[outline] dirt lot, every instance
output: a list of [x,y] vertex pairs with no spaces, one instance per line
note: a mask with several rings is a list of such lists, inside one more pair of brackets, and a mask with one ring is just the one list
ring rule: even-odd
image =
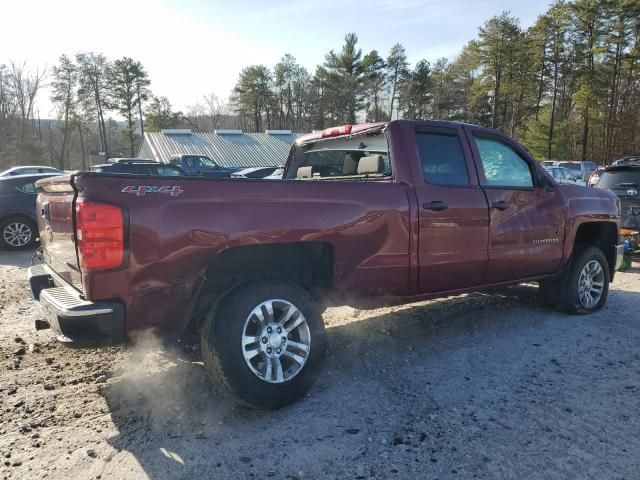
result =
[[30,255],[0,252],[0,455],[0,475],[4,478],[94,479],[335,478],[640,479],[640,271],[618,274],[606,309],[589,317],[570,317],[543,308],[535,302],[536,287],[528,286],[395,308],[361,311],[348,308],[331,309],[325,314],[331,346],[324,376],[305,401],[273,413],[236,408],[208,386],[195,339],[184,341],[171,351],[162,351],[151,338],[130,349],[76,350],[57,345],[49,331],[34,332],[32,322],[39,316],[25,289],[25,275]]

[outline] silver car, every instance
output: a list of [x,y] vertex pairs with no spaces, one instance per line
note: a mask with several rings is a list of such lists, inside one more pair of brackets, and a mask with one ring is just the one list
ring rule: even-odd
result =
[[555,161],[553,167],[561,167],[569,169],[575,176],[580,178],[586,182],[591,174],[598,166],[596,162],[590,161]]
[[566,168],[562,167],[557,167],[548,167],[547,170],[553,177],[556,182],[562,184],[570,184],[577,185],[586,186],[586,182],[580,178],[576,176],[573,172]]

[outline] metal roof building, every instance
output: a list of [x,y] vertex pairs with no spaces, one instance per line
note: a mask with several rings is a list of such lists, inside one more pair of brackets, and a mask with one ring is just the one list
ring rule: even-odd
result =
[[201,133],[193,132],[189,129],[167,129],[160,132],[145,132],[144,138],[138,157],[147,158],[167,163],[172,155],[187,154],[206,155],[222,166],[239,167],[268,166],[276,166],[285,164],[292,144],[300,135],[287,130],[268,130],[264,133],[244,133],[240,130],[217,130],[212,133]]

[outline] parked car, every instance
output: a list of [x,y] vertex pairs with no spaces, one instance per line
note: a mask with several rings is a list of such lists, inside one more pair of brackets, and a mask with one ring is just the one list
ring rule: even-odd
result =
[[553,160],[543,160],[545,161],[541,161],[541,165],[546,168],[551,167],[554,165],[555,161]]
[[573,172],[575,176],[580,178],[586,182],[593,171],[598,167],[597,163],[590,161],[555,161],[553,166],[561,167],[566,168]]
[[6,249],[16,250],[31,247],[35,244],[38,237],[38,231],[36,221],[36,191],[34,181],[52,176],[50,173],[32,175],[14,175],[7,177],[0,177],[0,246]]
[[[589,314],[605,306],[610,282],[623,257],[624,245],[617,243],[621,215],[613,192],[558,184],[513,138],[486,128],[449,121],[397,121],[335,127],[300,137],[292,147],[282,181],[234,181],[188,177],[158,177],[138,178],[82,172],[38,182],[43,264],[32,267],[28,276],[33,296],[43,308],[48,326],[71,343],[119,344],[141,330],[152,329],[161,336],[178,337],[190,323],[201,328],[201,348],[204,366],[239,402],[272,409],[302,398],[319,377],[327,341],[321,315],[324,305],[359,305],[407,303],[500,285],[539,281],[544,302],[575,314]],[[57,208],[43,208],[54,201]]]
[[272,174],[265,177],[263,178],[266,180],[279,180],[283,178],[284,170],[284,166],[280,167],[278,167]]
[[264,178],[272,175],[279,167],[251,167],[245,169],[239,170],[230,174],[232,178]]
[[595,187],[595,186],[605,170],[605,167],[599,166],[596,170],[595,169],[589,177],[588,182],[589,183],[587,183],[589,187]]
[[121,159],[116,162],[93,166],[89,169],[94,172],[101,172],[136,175],[172,176],[187,176],[187,173],[183,171],[180,167],[173,165],[150,161],[131,159]]
[[640,156],[636,155],[630,155],[623,157],[612,162],[611,166],[616,166],[623,165],[629,163],[640,162]]
[[572,184],[577,185],[586,186],[586,182],[579,178],[574,175],[573,172],[566,168],[562,167],[548,167],[547,170],[551,175],[557,183],[566,184]]
[[626,229],[635,230],[640,230],[640,162],[630,163],[607,167],[596,185],[596,188],[609,190],[616,194],[619,199],[621,206],[621,226]]
[[53,167],[41,166],[19,166],[17,167],[13,167],[7,170],[0,172],[0,178],[4,177],[8,177],[20,175],[32,175],[45,173],[54,174],[64,174],[64,171]]
[[132,162],[141,163],[161,163],[154,160],[141,158],[135,158],[116,157],[112,158],[108,158],[107,163],[128,163]]
[[203,176],[215,178],[231,177],[229,176],[240,169],[233,167],[224,167],[217,164],[209,157],[202,155],[188,155],[176,155],[171,157],[169,163],[180,167],[190,175],[195,176]]

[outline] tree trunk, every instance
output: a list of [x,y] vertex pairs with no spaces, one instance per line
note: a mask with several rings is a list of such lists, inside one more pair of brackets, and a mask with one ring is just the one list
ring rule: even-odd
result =
[[547,159],[551,159],[551,155],[553,140],[556,107],[558,88],[557,89],[558,79],[558,74],[559,62],[556,57],[554,64],[554,78],[553,91],[552,106],[551,110],[549,131],[548,138],[547,155]]
[[542,51],[541,66],[538,89],[537,100],[535,110],[535,120],[538,120],[539,115],[539,111],[542,98],[544,83],[545,66],[546,56],[546,49],[547,39],[546,36],[542,46]]
[[85,150],[82,129],[82,124],[80,121],[78,124],[78,128],[79,136],[81,147],[81,153],[83,171],[87,169]]
[[397,87],[398,71],[396,71],[394,77],[392,85],[392,91],[389,116],[389,121],[393,120],[393,111],[396,92]]

